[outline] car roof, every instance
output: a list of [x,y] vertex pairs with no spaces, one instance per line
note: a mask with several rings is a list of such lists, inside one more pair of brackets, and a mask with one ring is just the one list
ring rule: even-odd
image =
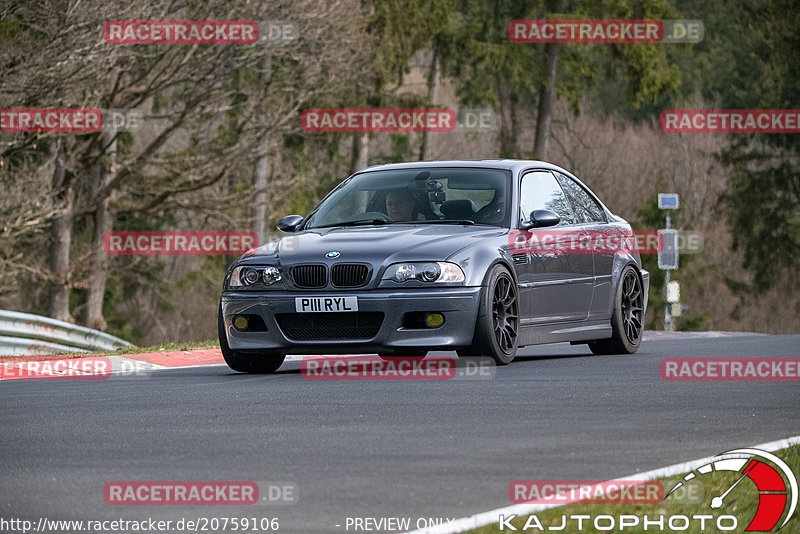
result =
[[357,172],[362,172],[380,170],[391,170],[415,168],[450,167],[466,167],[494,168],[505,170],[518,171],[525,168],[536,167],[565,171],[565,169],[544,161],[532,160],[504,159],[484,159],[480,160],[458,160],[424,161],[386,164],[371,166]]

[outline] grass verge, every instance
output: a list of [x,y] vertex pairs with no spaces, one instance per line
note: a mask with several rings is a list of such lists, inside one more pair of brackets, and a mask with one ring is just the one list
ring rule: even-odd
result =
[[169,343],[144,347],[133,346],[121,348],[115,351],[95,352],[76,352],[64,351],[53,354],[39,355],[0,356],[0,360],[7,358],[9,359],[44,360],[60,358],[67,356],[74,358],[109,356],[118,356],[147,353],[183,351],[187,350],[210,349],[219,348],[219,341],[215,338],[209,340],[198,342]]

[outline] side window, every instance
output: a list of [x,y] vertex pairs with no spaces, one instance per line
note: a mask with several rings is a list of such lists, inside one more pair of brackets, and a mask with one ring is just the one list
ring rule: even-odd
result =
[[575,219],[571,208],[561,188],[552,173],[548,171],[533,171],[522,176],[520,196],[521,200],[521,220],[528,221],[533,210],[546,209],[555,212],[561,219],[559,226],[575,223]]
[[577,183],[566,175],[556,172],[558,180],[571,203],[575,213],[578,222],[606,222],[606,218],[603,210],[599,204]]

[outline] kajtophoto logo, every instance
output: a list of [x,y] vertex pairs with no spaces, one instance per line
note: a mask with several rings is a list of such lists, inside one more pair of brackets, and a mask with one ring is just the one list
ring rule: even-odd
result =
[[[710,507],[716,510],[724,508],[727,497],[747,478],[753,483],[758,491],[758,503],[755,515],[745,530],[747,532],[764,532],[773,530],[783,516],[784,520],[776,530],[782,529],[792,517],[797,507],[798,495],[798,485],[797,478],[787,464],[780,458],[768,452],[758,449],[744,448],[729,451],[719,455],[720,459],[697,468],[687,475],[669,492],[665,498],[680,488],[687,482],[717,472],[732,472],[740,475],[735,482],[719,495],[712,498]],[[770,461],[774,466],[759,460],[754,458],[760,458]]]
[[[536,514],[529,515],[523,527],[519,528],[511,523],[518,514],[500,514],[498,524],[499,531],[559,531],[580,532],[585,530],[630,532],[651,531],[667,532],[686,531],[738,531],[739,521],[738,516],[724,513],[727,505],[748,517],[747,500],[751,494],[756,493],[756,511],[743,532],[775,532],[781,530],[793,517],[797,507],[798,495],[798,484],[796,476],[785,462],[774,454],[756,448],[741,448],[719,454],[710,462],[694,469],[673,486],[663,499],[663,504],[682,504],[699,502],[709,509],[693,515],[675,514],[562,514],[559,524],[546,527]],[[509,494],[513,502],[570,504],[575,502],[642,503],[653,503],[652,496],[658,493],[659,483],[627,480],[603,482],[590,486],[562,481],[558,484],[543,485],[538,481],[516,481],[509,486]],[[713,477],[732,475],[735,480],[701,499],[674,499],[690,487],[715,488]],[[754,485],[749,494],[743,491],[746,482]]]

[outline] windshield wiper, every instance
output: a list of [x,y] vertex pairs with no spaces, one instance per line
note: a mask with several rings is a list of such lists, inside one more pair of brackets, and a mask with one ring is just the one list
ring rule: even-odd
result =
[[[444,219],[422,220],[396,221],[390,221],[375,218],[371,219],[363,219],[352,221],[346,221],[311,227],[307,229],[347,226],[378,225],[401,224],[415,225],[418,224],[448,224],[471,225],[479,224],[474,221],[467,219]],[[482,226],[487,224],[480,223]]]
[[312,227],[308,229],[321,228],[344,226],[374,225],[382,225],[391,224],[395,221],[387,221],[387,220],[372,218],[374,219],[363,219],[351,221],[345,221]]
[[413,224],[435,224],[439,223],[448,224],[453,224],[476,225],[475,221],[467,219],[435,219],[431,220],[412,221]]

